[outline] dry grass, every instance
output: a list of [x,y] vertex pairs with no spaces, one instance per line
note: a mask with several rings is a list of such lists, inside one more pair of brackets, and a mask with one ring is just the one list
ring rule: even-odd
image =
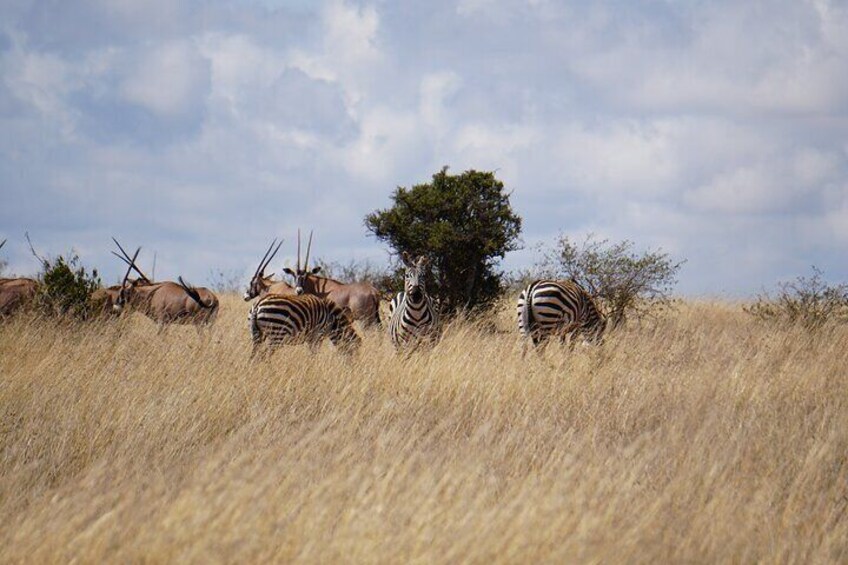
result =
[[603,347],[567,352],[556,346],[524,358],[507,308],[497,322],[510,332],[488,334],[473,324],[455,324],[434,351],[397,358],[382,333],[368,333],[360,355],[346,359],[327,344],[314,356],[304,346],[280,350],[269,363],[250,364],[245,303],[225,296],[215,333],[205,341],[190,328],[174,327],[158,337],[152,324],[139,317],[95,327],[58,328],[17,319],[0,327],[0,561],[52,562],[207,561],[433,562],[544,561],[665,562],[848,561],[848,330],[834,329],[811,337],[796,328],[770,329],[757,325],[731,305],[691,303],[652,328],[632,328],[611,337]]

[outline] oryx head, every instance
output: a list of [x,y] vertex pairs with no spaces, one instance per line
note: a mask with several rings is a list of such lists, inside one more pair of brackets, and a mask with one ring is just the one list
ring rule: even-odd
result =
[[262,293],[268,286],[264,279],[273,277],[274,273],[272,273],[266,277],[264,273],[264,270],[276,254],[283,242],[282,240],[274,247],[276,241],[276,237],[272,242],[259,264],[255,272],[243,297],[245,301],[249,301]]
[[298,230],[298,239],[297,262],[296,270],[294,272],[289,268],[284,268],[284,272],[294,278],[295,282],[295,291],[298,296],[305,292],[304,286],[308,276],[316,274],[321,271],[321,266],[315,267],[310,270],[308,267],[308,263],[310,252],[313,232],[311,230],[306,253],[306,257],[302,269],[300,263],[300,230]]
[[[130,257],[118,241],[114,237],[112,238],[122,254],[115,253],[113,250],[111,253],[128,265],[127,271],[122,281],[119,294],[113,305],[114,312],[120,312],[128,301],[135,287],[142,285],[149,285],[154,283],[139,269],[135,263],[136,258],[142,248],[138,247],[133,257]],[[138,274],[139,278],[133,280],[129,278],[129,273],[134,270]]]
[[132,258],[128,258],[129,262],[129,265],[125,274],[122,280],[121,287],[118,296],[113,305],[113,311],[119,313],[123,310],[124,306],[128,303],[135,286],[139,281],[139,279],[133,280],[129,280],[129,275],[134,267],[134,263],[141,249],[142,248],[138,247]]
[[427,256],[419,256],[417,260],[413,260],[409,253],[403,252],[401,257],[405,267],[404,288],[405,293],[415,302],[421,301],[426,291],[425,286],[425,278],[424,271],[429,262]]

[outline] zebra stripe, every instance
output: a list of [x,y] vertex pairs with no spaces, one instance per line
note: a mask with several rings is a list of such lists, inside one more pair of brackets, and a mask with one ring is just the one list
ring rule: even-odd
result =
[[406,267],[404,291],[397,294],[390,303],[390,318],[388,329],[391,340],[396,348],[401,348],[435,336],[438,324],[438,312],[433,300],[426,293],[424,281],[423,269],[427,262],[426,257],[421,257],[414,263],[410,262],[408,256],[403,256]]
[[361,341],[352,326],[352,319],[348,309],[341,308],[329,300],[312,295],[286,295],[268,294],[258,300],[251,309],[249,315],[249,324],[254,346],[254,355],[259,346],[267,341],[271,348],[286,344],[305,343],[316,344],[328,336],[333,344],[345,350],[357,347]]
[[587,342],[598,343],[606,326],[606,321],[589,294],[574,281],[537,280],[529,284],[522,292],[518,300],[517,308],[519,331],[526,337],[530,337],[535,346],[557,334],[563,339],[571,334],[580,334]]

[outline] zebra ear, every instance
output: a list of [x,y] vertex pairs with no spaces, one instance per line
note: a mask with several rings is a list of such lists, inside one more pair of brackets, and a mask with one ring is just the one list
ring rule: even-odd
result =
[[401,258],[404,264],[407,265],[411,263],[410,257],[408,253],[404,250],[401,255]]
[[420,256],[417,263],[419,267],[423,267],[429,264],[429,258],[426,256],[421,255],[423,256]]

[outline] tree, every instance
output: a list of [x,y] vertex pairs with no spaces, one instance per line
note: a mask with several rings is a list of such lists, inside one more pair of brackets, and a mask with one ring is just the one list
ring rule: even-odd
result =
[[552,248],[545,250],[542,260],[537,264],[535,270],[540,276],[552,278],[570,278],[582,286],[593,298],[598,299],[613,328],[622,323],[630,316],[639,317],[668,307],[673,303],[670,294],[676,282],[676,276],[684,261],[676,262],[666,253],[659,250],[636,253],[633,242],[626,240],[611,244],[608,239],[598,239],[590,233],[580,247],[566,235],[560,235]]
[[848,284],[829,285],[824,279],[824,272],[812,265],[812,277],[799,276],[793,281],[780,283],[774,296],[767,292],[758,295],[755,302],[749,306],[744,307],[745,311],[761,321],[768,322],[790,324],[798,323],[810,330],[816,330],[829,322],[848,323]]
[[502,182],[498,181],[492,172],[469,170],[459,175],[449,175],[445,166],[441,171],[433,175],[432,182],[407,188],[398,187],[392,195],[393,207],[366,215],[365,222],[367,229],[378,239],[388,243],[397,255],[405,251],[413,256],[426,255],[431,259],[432,279],[427,290],[438,299],[442,313],[449,314],[458,310],[487,306],[499,295],[501,288],[501,275],[495,271],[496,264],[507,252],[520,248],[521,219],[513,212]]

